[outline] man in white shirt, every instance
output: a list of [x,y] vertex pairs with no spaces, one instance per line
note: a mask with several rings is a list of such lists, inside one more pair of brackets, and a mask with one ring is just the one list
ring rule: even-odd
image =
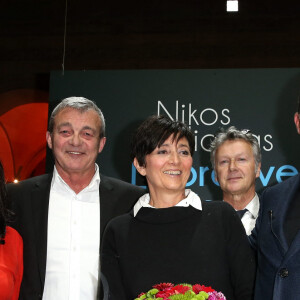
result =
[[105,132],[105,121],[101,111],[94,102],[82,97],[71,97],[65,99],[56,106],[50,117],[48,129],[46,136],[47,142],[54,155],[55,163],[53,173],[40,176],[23,181],[16,185],[8,185],[8,194],[13,203],[13,209],[16,214],[16,220],[13,225],[20,233],[23,239],[24,247],[24,273],[19,300],[35,300],[39,299],[48,300],[91,300],[100,299],[98,283],[100,271],[99,264],[99,252],[101,237],[106,224],[112,218],[128,211],[142,194],[145,190],[119,180],[107,177],[99,173],[99,166],[95,163],[98,155],[103,149],[106,141]]
[[215,177],[219,184],[223,192],[223,200],[232,205],[240,217],[246,231],[247,235],[250,235],[258,216],[259,208],[259,198],[255,191],[255,182],[260,173],[261,161],[261,151],[257,139],[251,134],[249,130],[238,130],[233,126],[224,131],[219,132],[211,144],[211,162],[215,172]]

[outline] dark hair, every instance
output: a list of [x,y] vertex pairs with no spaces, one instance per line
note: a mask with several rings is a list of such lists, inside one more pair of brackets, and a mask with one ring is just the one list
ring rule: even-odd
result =
[[300,115],[300,95],[298,98],[298,107],[297,111]]
[[70,97],[62,100],[53,110],[49,119],[48,130],[52,135],[54,127],[55,119],[56,115],[61,111],[66,108],[72,108],[77,110],[81,112],[85,112],[89,110],[93,110],[97,113],[99,117],[101,122],[100,127],[100,138],[104,137],[105,135],[105,120],[102,112],[95,102],[83,97]]
[[0,161],[0,244],[4,244],[4,239],[6,231],[6,225],[12,214],[8,209],[8,203],[6,187],[5,180],[4,171],[2,165]]
[[195,141],[193,133],[187,125],[183,123],[178,121],[174,121],[170,119],[165,116],[150,116],[139,126],[132,138],[131,143],[131,156],[132,160],[136,157],[140,166],[145,166],[145,159],[146,155],[152,153],[155,148],[160,146],[173,134],[173,139],[177,142],[182,138],[186,138],[188,142],[190,150],[191,155],[193,155],[195,146]]

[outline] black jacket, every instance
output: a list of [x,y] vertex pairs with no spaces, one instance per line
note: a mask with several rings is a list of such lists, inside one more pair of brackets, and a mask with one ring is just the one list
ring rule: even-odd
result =
[[[47,174],[22,181],[17,184],[10,184],[7,186],[9,199],[12,203],[12,208],[15,213],[15,219],[11,225],[19,232],[23,239],[24,247],[24,270],[23,279],[20,292],[19,300],[35,300],[42,299],[45,279],[46,265],[47,242],[48,209],[49,203],[50,187],[52,178],[52,174]],[[146,192],[141,188],[116,179],[100,175],[101,180],[100,185],[100,241],[104,229],[109,220],[116,216],[129,211],[140,196]]]

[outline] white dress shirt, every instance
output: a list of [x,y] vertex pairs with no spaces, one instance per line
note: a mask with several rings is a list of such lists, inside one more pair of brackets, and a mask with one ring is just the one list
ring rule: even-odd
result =
[[254,197],[248,204],[245,208],[247,210],[243,216],[241,220],[243,224],[247,235],[249,235],[252,233],[251,232],[255,226],[256,220],[258,216],[259,210],[259,205],[260,205],[258,196],[255,192],[255,196]]
[[100,178],[97,164],[95,174],[89,185],[77,194],[71,189],[59,175],[55,167],[54,169],[50,193],[48,219],[48,235],[47,250],[46,271],[43,300],[95,300],[97,292],[100,236],[100,201],[99,190]]
[[[185,198],[175,205],[175,206],[182,207],[187,207],[190,205],[199,210],[202,210],[202,204],[199,196],[193,192],[189,189],[185,189],[185,194],[186,198]],[[149,204],[150,202],[150,194],[148,193],[139,198],[133,209],[134,217],[135,217],[138,212],[142,207],[146,207],[155,208]]]

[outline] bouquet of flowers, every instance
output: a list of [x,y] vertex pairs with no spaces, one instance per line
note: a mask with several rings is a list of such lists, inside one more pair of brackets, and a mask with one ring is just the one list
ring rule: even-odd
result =
[[220,292],[216,291],[210,287],[207,287],[203,285],[197,284],[193,285],[189,284],[179,284],[175,285],[171,283],[162,283],[152,286],[154,287],[145,293],[141,293],[135,300],[149,300],[153,299],[158,300],[214,300],[226,300],[225,296]]

